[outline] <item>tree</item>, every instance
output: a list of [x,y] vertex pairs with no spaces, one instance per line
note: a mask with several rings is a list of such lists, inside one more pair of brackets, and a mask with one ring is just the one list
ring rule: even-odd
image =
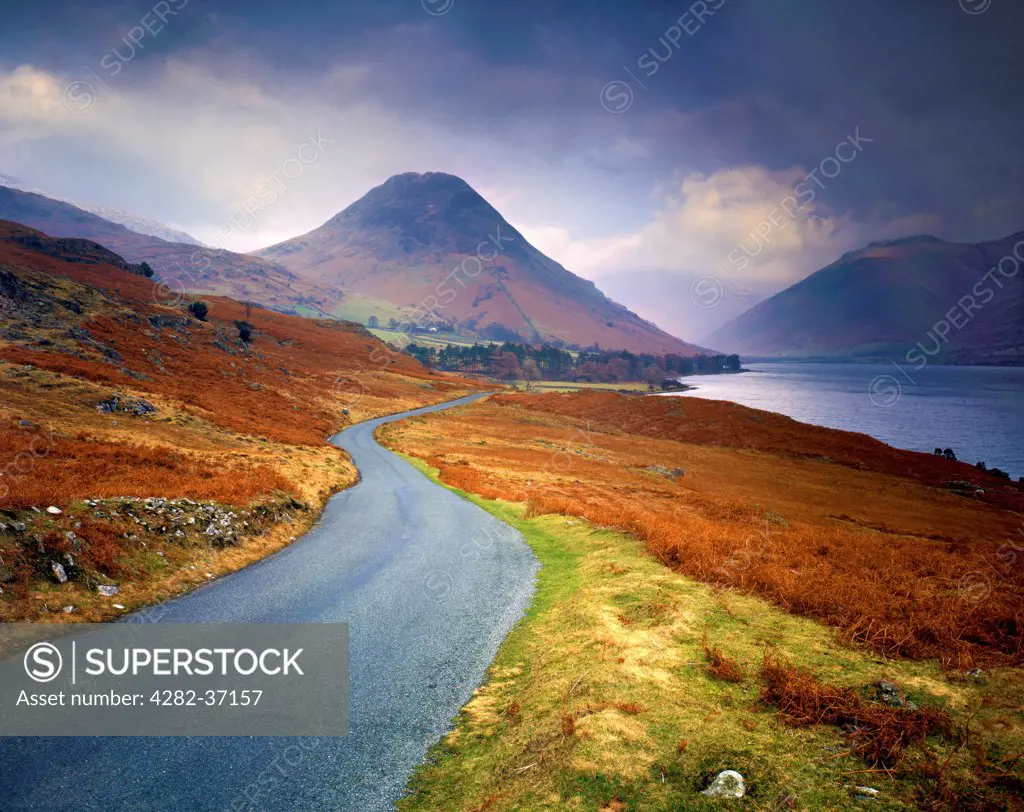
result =
[[656,364],[654,364],[645,368],[643,375],[644,380],[652,387],[658,384],[666,377],[666,373],[661,367]]
[[725,368],[733,372],[738,372],[741,368],[741,362],[739,356],[735,354],[727,356],[725,363]]
[[379,328],[379,318],[375,315],[371,315],[368,319],[368,328]]
[[143,261],[140,265],[140,268],[144,276],[148,278],[152,278],[154,276],[154,272],[151,266],[147,262]]
[[531,358],[527,358],[521,363],[522,376],[526,383],[526,390],[532,389],[532,382],[542,378],[541,371],[536,361]]
[[389,329],[393,330],[397,330],[400,326],[400,322],[395,318],[389,318],[388,325]]
[[205,302],[199,300],[189,303],[188,310],[196,319],[206,322],[208,313],[208,306]]
[[251,342],[253,334],[253,327],[249,322],[236,320],[234,323],[238,331],[240,340],[247,345]]
[[418,345],[414,343],[410,343],[405,347],[405,352],[417,359],[423,365],[427,367],[432,367],[436,362],[436,356],[435,351],[431,348]]
[[522,373],[517,356],[511,352],[503,352],[497,349],[492,357],[492,368],[494,376],[504,379],[516,379],[520,377]]

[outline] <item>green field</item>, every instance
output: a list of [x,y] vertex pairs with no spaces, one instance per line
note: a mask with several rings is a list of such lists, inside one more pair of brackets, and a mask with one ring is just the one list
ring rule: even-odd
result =
[[574,392],[586,390],[599,391],[618,391],[645,392],[649,391],[649,385],[644,382],[634,382],[597,383],[562,381],[536,381],[528,382],[520,380],[512,382],[517,387],[524,390],[529,389],[542,392]]
[[450,344],[461,346],[471,346],[475,343],[494,344],[494,342],[476,341],[454,333],[445,332],[429,333],[408,333],[403,330],[394,330],[382,328],[370,328],[371,333],[387,343],[403,349],[410,343],[439,350]]

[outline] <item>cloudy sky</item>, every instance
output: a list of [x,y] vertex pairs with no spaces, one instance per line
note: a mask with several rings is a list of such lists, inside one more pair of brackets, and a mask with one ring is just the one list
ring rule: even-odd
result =
[[[188,231],[209,243],[230,229],[225,247],[248,251],[309,231],[395,172],[439,170],[462,175],[543,251],[650,318],[688,338],[699,338],[730,314],[870,241],[923,232],[965,242],[990,239],[1024,229],[1024,147],[1019,81],[1024,74],[1024,4],[1011,0],[711,0],[696,3],[589,0],[328,0],[185,0],[73,3],[37,0],[0,11],[0,172],[67,199],[122,208]],[[268,183],[278,198],[239,228],[223,228]],[[726,306],[701,307],[707,295]]]

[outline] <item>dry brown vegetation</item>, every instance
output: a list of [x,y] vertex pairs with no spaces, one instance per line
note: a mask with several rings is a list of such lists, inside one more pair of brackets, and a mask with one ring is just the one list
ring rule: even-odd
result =
[[708,665],[708,673],[713,677],[720,680],[739,684],[743,682],[746,676],[744,669],[738,661],[726,655],[720,648],[710,645],[705,637],[702,642],[702,648],[705,659]]
[[[11,530],[35,515],[29,508],[67,507],[78,500],[123,497],[184,497],[239,508],[296,499],[314,515],[329,495],[355,481],[355,472],[344,453],[326,444],[327,438],[354,421],[449,399],[476,386],[464,379],[429,372],[407,355],[395,353],[356,324],[287,316],[220,298],[210,299],[208,320],[200,321],[187,314],[184,300],[174,307],[160,305],[169,295],[147,278],[105,264],[85,249],[69,261],[45,235],[31,232],[37,251],[19,241],[29,230],[0,222],[0,576],[11,577],[10,562],[24,560],[19,552],[37,543],[46,551],[45,527],[19,534]],[[91,524],[76,554],[87,566],[95,554],[105,567],[82,567],[82,571],[116,571],[120,549],[127,578],[157,579],[137,592],[136,604],[160,598],[162,585],[195,583],[206,575],[243,565],[287,542],[301,527],[282,533],[266,528],[242,550],[210,552],[192,543],[173,549],[147,536],[176,567],[132,567],[140,552],[122,534],[113,536]],[[73,583],[55,585],[32,566],[18,568],[18,589],[5,589],[0,613],[25,618],[62,601],[82,606],[88,597]],[[156,411],[146,415],[97,409],[115,395],[130,402],[147,401]],[[236,321],[252,324],[252,340],[243,343]],[[181,572],[202,559],[203,572],[196,576]],[[86,510],[74,507],[84,524]]]
[[[562,513],[630,532],[666,565],[690,576],[764,596],[785,609],[836,626],[847,641],[864,643],[887,655],[939,659],[950,669],[980,664],[1021,663],[1024,658],[1024,576],[1016,563],[1024,545],[1021,493],[963,464],[890,448],[867,437],[808,426],[771,414],[715,401],[582,393],[570,395],[501,395],[458,412],[408,421],[387,431],[394,445],[437,466],[445,483],[483,496],[529,503],[529,514]],[[950,480],[975,480],[986,492],[982,498],[961,496],[943,487]],[[668,476],[678,467],[685,476]]]
[[832,725],[845,729],[852,749],[869,764],[892,770],[900,766],[910,749],[922,745],[929,736],[940,733],[948,737],[953,734],[953,723],[946,713],[933,709],[899,708],[865,700],[852,689],[821,683],[810,670],[797,668],[776,655],[768,654],[763,662],[761,699],[766,704],[777,707],[787,722],[795,726]]

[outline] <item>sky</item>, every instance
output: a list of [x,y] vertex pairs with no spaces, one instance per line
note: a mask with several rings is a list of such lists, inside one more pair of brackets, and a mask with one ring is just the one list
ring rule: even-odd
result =
[[[39,0],[0,8],[0,172],[65,199],[126,209],[236,251],[254,250],[311,230],[393,174],[406,171],[446,171],[465,178],[538,248],[645,316],[685,338],[696,339],[748,306],[871,241],[925,232],[956,241],[982,241],[1024,230],[1024,111],[1018,86],[1024,73],[1024,5],[1014,0],[709,0],[694,2],[535,0],[290,0],[200,0],[63,2]],[[275,189],[274,201],[252,205],[258,189]]]

